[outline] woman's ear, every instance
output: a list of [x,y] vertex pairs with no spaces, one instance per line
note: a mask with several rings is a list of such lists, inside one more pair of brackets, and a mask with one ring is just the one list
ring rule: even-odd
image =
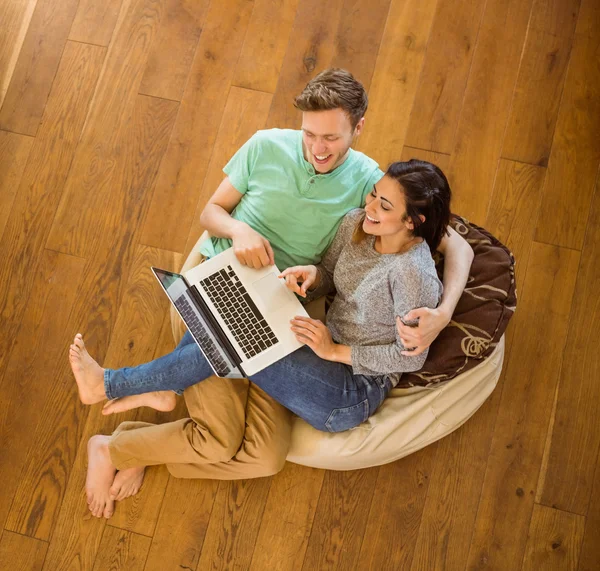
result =
[[[411,231],[415,230],[414,229],[414,224],[412,219],[408,215],[405,221],[406,227]],[[422,224],[423,223],[425,222],[425,216],[421,214],[420,213],[419,218]]]

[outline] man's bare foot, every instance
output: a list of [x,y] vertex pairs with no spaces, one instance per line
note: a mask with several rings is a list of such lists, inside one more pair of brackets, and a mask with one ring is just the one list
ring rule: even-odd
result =
[[88,442],[88,468],[86,482],[86,493],[88,506],[90,511],[94,517],[101,517],[110,518],[114,512],[114,501],[110,496],[110,489],[115,477],[116,469],[112,463],[108,447],[109,436],[95,435]]
[[116,501],[121,501],[138,493],[142,485],[145,471],[145,467],[136,467],[118,471],[110,488],[110,498]]
[[174,392],[170,391],[156,391],[137,395],[127,396],[109,401],[103,406],[102,414],[107,415],[122,412],[143,406],[152,408],[159,411],[167,412],[173,410],[176,405],[176,396]]
[[73,342],[70,346],[69,353],[69,359],[74,376],[78,387],[80,399],[83,404],[91,405],[102,401],[106,399],[104,384],[104,370],[88,353],[82,338],[82,335],[78,333],[75,337]]

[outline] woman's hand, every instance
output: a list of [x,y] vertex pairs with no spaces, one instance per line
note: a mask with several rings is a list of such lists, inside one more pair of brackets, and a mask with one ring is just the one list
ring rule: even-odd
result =
[[335,360],[336,346],[327,327],[321,321],[302,316],[297,316],[291,320],[292,325],[291,329],[294,333],[298,341],[305,344],[309,347],[321,358],[327,360]]
[[285,278],[286,286],[292,291],[305,298],[307,290],[314,284],[315,288],[319,283],[317,268],[313,265],[306,265],[304,266],[296,266],[288,268],[281,273],[279,277]]

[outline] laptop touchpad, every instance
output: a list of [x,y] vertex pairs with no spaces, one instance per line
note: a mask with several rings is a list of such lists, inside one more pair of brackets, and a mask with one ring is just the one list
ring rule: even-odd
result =
[[253,288],[265,307],[272,309],[277,309],[282,307],[293,301],[284,283],[278,278],[276,273],[272,272],[253,283]]

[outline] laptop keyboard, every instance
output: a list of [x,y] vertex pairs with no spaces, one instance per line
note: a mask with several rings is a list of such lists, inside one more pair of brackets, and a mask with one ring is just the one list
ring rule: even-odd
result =
[[217,347],[207,333],[192,306],[185,296],[181,295],[174,303],[177,308],[184,318],[186,324],[202,349],[206,357],[213,367],[218,376],[226,376],[231,370],[230,366],[223,358]]
[[277,338],[256,306],[247,291],[231,266],[227,267],[207,277],[200,282],[212,303],[215,305],[230,331],[248,359],[260,353],[278,342]]

